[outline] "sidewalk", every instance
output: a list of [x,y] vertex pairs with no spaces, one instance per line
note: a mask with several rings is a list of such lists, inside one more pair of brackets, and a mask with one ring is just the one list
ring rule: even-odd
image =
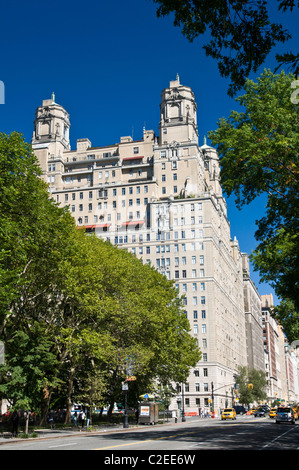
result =
[[[117,424],[106,424],[108,423],[97,426],[93,426],[87,429],[85,426],[81,431],[81,427],[75,427],[51,429],[46,428],[44,429],[38,429],[33,431],[37,437],[19,438],[21,437],[12,437],[11,433],[7,432],[0,434],[0,445],[15,442],[22,442],[41,439],[52,439],[70,436],[101,434],[119,432],[125,432],[137,429],[142,429],[142,427],[148,425],[138,424],[130,424],[128,428],[123,428],[123,423]],[[208,421],[210,422],[217,421],[221,418],[218,416],[214,418],[201,418],[198,416],[186,416],[186,422],[190,422],[194,421],[204,423]],[[176,422],[175,418],[168,418],[168,420],[155,425],[153,427],[172,425],[178,425],[182,423],[181,417]],[[23,432],[22,428],[19,433],[20,434],[24,433]]]
[[[133,424],[126,428],[123,427],[123,423],[119,424],[111,424],[96,426],[94,426],[88,429],[85,426],[81,431],[81,428],[77,427],[50,429],[47,428],[34,430],[33,433],[38,437],[19,438],[21,437],[12,437],[11,432],[6,432],[0,435],[0,445],[15,442],[23,442],[32,440],[45,439],[52,439],[70,436],[85,435],[98,434],[120,432],[125,432],[129,431],[133,429],[140,429],[143,425]],[[166,420],[164,423],[157,424],[154,426],[159,426],[170,425],[175,424],[175,420],[169,417],[168,423]],[[21,429],[18,434],[20,435],[24,433]]]

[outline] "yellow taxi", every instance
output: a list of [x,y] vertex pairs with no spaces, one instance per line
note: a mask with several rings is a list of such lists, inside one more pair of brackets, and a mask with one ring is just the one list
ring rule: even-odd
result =
[[298,411],[299,411],[297,406],[292,406],[292,408],[294,415],[295,420],[298,420]]
[[269,413],[269,417],[271,418],[275,418],[276,417],[276,413],[277,409],[275,408],[271,408]]
[[250,414],[253,415],[257,410],[257,408],[255,407],[250,409]]
[[236,420],[236,410],[235,412],[234,408],[224,408],[221,414],[221,420],[230,419]]

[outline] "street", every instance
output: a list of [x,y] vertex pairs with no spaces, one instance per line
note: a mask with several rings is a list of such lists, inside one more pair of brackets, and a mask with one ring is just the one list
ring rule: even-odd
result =
[[[184,423],[180,422],[166,425],[142,426],[136,428],[104,433],[85,433],[75,432],[68,436],[62,436],[58,438],[48,438],[7,443],[1,445],[0,450],[99,450],[99,456],[105,464],[119,464],[123,462],[117,460],[124,456],[128,457],[139,456],[139,460],[125,462],[135,467],[138,463],[163,464],[179,464],[177,460],[179,455],[186,460],[179,462],[186,464],[194,463],[201,451],[229,450],[238,451],[286,450],[295,451],[299,449],[299,424],[292,425],[288,424],[275,424],[275,420],[268,417],[264,418],[256,418],[252,416],[238,416],[236,421],[222,421],[218,419],[206,419],[192,418]],[[160,452],[165,453],[166,450],[171,461],[167,462],[159,462],[155,461]],[[140,451],[144,451],[140,460]]]

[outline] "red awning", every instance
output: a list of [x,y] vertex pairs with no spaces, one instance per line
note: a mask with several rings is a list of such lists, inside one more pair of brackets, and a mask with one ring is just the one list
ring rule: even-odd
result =
[[107,228],[111,226],[111,224],[98,224],[94,226],[97,228]]
[[144,221],[142,220],[138,220],[140,221],[128,221],[123,223],[122,225],[127,225],[125,226],[131,225],[135,225],[144,224]]

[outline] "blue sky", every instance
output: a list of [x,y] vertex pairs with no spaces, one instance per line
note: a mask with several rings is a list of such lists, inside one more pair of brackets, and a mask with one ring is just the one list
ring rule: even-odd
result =
[[[156,18],[156,4],[149,0],[118,0],[107,2],[88,0],[81,2],[73,0],[44,2],[12,0],[1,5],[0,32],[1,55],[0,70],[0,79],[5,84],[5,104],[0,105],[0,132],[9,133],[15,130],[22,133],[27,141],[31,141],[35,109],[55,91],[56,101],[70,113],[71,125],[71,147],[76,148],[76,139],[88,137],[94,146],[108,145],[119,142],[121,136],[132,135],[135,140],[141,138],[143,126],[158,132],[160,94],[179,73],[181,83],[193,89],[198,106],[198,126],[200,143],[209,130],[215,129],[219,118],[228,116],[232,109],[238,109],[235,101],[227,96],[228,80],[220,77],[216,61],[206,57],[201,47],[203,38],[190,43],[183,37],[179,28],[174,27],[172,17]],[[242,251],[250,253],[257,245],[254,238],[255,220],[263,216],[264,200],[260,199],[241,211],[236,210],[233,197],[227,199],[232,238],[236,235]],[[280,51],[295,51],[299,41],[298,25],[298,12],[290,14],[278,14],[276,10],[276,0],[271,0],[273,18],[284,23],[293,35],[293,39],[280,47]],[[251,270],[251,275],[261,294],[275,293],[269,285],[260,284],[258,274]],[[257,75],[266,67],[275,70],[272,54]]]

